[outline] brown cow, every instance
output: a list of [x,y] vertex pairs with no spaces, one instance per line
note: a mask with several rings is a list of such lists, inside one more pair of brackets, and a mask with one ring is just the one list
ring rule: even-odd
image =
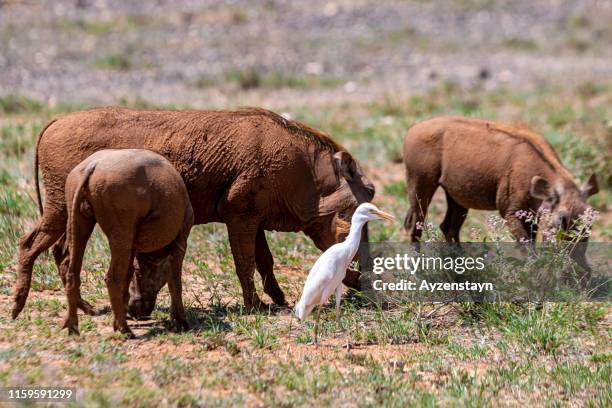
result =
[[[285,298],[273,274],[273,260],[265,236],[264,230],[303,231],[312,239],[317,247],[324,250],[342,238],[338,227],[347,223],[358,204],[373,199],[374,187],[350,154],[326,134],[263,109],[246,109],[238,111],[164,110],[140,110],[111,107],[87,110],[68,114],[53,121],[44,128],[37,141],[36,167],[40,162],[46,193],[43,213],[39,192],[39,204],[43,215],[36,227],[20,240],[18,270],[13,317],[17,316],[25,304],[30,285],[33,263],[39,254],[57,242],[53,251],[58,267],[65,256],[61,239],[66,227],[66,209],[64,197],[64,183],[69,172],[81,161],[96,151],[104,149],[142,148],[154,151],[166,157],[180,173],[188,189],[195,216],[195,224],[222,222],[226,224],[237,273],[242,287],[245,306],[249,309],[262,306],[255,290],[253,276],[256,265],[264,283],[264,290],[276,304],[286,304]],[[345,282],[350,286],[357,287],[358,281],[353,273]],[[142,293],[142,298],[153,299],[154,293]],[[136,316],[144,314],[135,307],[131,312]],[[80,300],[80,308],[88,309],[87,304]],[[138,265],[146,264],[137,256]]]
[[[126,304],[135,254],[156,252],[161,259],[168,258],[171,265],[167,278],[171,300],[171,315],[179,329],[188,329],[181,293],[181,270],[189,233],[192,226],[194,217],[187,190],[180,175],[167,159],[151,151],[139,149],[102,150],[93,154],[78,165],[68,174],[65,187],[68,213],[67,239],[69,266],[65,279],[68,302],[68,313],[64,325],[71,334],[78,334],[78,324],[77,309],[80,298],[80,271],[87,242],[97,221],[108,239],[111,255],[110,267],[105,278],[114,315],[114,329],[133,337],[126,320]],[[146,276],[135,281],[145,280]]]
[[516,214],[520,211],[537,211],[542,208],[549,209],[551,226],[569,229],[580,215],[587,209],[586,199],[598,191],[597,179],[593,174],[584,186],[578,187],[569,171],[563,166],[553,148],[542,136],[523,126],[514,126],[490,121],[460,117],[443,116],[423,121],[410,128],[404,140],[403,155],[405,164],[409,198],[411,205],[405,220],[405,227],[414,243],[422,236],[419,225],[425,218],[432,197],[439,185],[445,190],[448,209],[441,227],[447,241],[459,242],[459,233],[469,209],[488,210],[498,210],[518,240],[534,240],[537,229]]

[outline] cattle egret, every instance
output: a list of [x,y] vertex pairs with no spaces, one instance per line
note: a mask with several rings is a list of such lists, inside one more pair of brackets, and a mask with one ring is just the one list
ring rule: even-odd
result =
[[[311,313],[315,306],[324,305],[328,300],[331,294],[335,292],[336,306],[336,318],[340,319],[340,303],[343,290],[342,282],[345,277],[347,269],[357,252],[361,239],[361,232],[363,227],[368,221],[381,219],[396,220],[393,216],[380,210],[374,205],[370,203],[363,203],[356,210],[352,217],[349,234],[343,242],[335,244],[326,250],[318,259],[310,271],[305,283],[304,289],[301,297],[295,308],[295,314],[301,320],[305,320]],[[317,342],[318,327],[320,307],[317,311],[314,338],[314,342]]]

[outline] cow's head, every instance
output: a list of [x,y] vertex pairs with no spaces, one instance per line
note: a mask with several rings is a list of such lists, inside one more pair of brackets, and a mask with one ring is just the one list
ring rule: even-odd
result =
[[131,316],[137,319],[144,318],[150,316],[154,309],[158,293],[167,282],[167,278],[171,272],[171,260],[168,254],[139,254],[137,258],[137,262],[134,266],[134,275],[130,284],[129,291],[128,311]]
[[[552,182],[542,177],[536,176],[532,178],[530,192],[533,197],[541,201],[540,213],[545,215],[540,217],[537,231],[545,233],[555,233],[560,230],[572,232],[583,227],[584,222],[590,221],[584,217],[592,210],[587,203],[587,199],[599,191],[596,175],[592,175],[586,183],[579,187],[572,182]],[[582,240],[587,240],[585,235]]]
[[[349,231],[351,218],[359,204],[370,201],[374,198],[375,189],[373,184],[364,173],[355,159],[346,151],[342,150],[334,153],[329,160],[321,160],[322,165],[317,166],[316,179],[321,188],[315,216],[304,231],[313,241],[319,249],[324,250],[336,243],[344,240]],[[363,229],[362,242],[367,242],[367,228]],[[368,254],[361,250],[358,256],[363,261]],[[358,286],[354,276],[350,280],[355,282],[354,287]]]

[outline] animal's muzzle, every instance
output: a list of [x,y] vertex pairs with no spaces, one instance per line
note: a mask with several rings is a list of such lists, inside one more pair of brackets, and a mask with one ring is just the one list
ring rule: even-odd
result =
[[128,305],[128,312],[131,317],[135,319],[144,319],[149,317],[153,311],[154,307],[154,303],[145,301],[141,298],[130,298]]

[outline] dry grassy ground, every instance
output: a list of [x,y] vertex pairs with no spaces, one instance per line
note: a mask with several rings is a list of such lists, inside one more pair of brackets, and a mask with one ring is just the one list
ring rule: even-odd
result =
[[[612,116],[609,7],[597,1],[553,3],[545,1],[493,2],[485,0],[456,0],[452,2],[264,2],[252,10],[240,1],[225,6],[212,2],[149,2],[144,7],[120,0],[38,2],[0,1],[0,212],[0,385],[65,385],[79,388],[78,406],[314,406],[487,406],[492,405],[611,406],[611,303],[550,303],[538,308],[531,304],[445,305],[408,303],[382,310],[357,293],[343,301],[343,316],[338,326],[331,306],[322,312],[321,346],[311,346],[313,322],[299,323],[286,311],[248,315],[241,310],[241,294],[223,224],[194,227],[184,268],[184,297],[193,331],[179,334],[170,331],[166,288],[150,321],[130,322],[139,338],[127,341],[113,334],[111,314],[80,318],[81,336],[69,338],[60,328],[67,303],[51,256],[41,255],[35,267],[33,287],[26,309],[16,322],[9,319],[18,238],[37,218],[32,179],[33,146],[37,133],[50,118],[62,112],[108,103],[136,106],[235,107],[247,104],[266,106],[325,130],[354,153],[377,186],[375,202],[401,219],[408,208],[400,151],[403,134],[414,122],[437,114],[457,114],[527,123],[550,140],[569,169],[582,181],[596,171],[602,191],[589,202],[601,213],[593,229],[593,241],[612,241]],[[291,303],[297,301],[306,273],[319,253],[302,234],[268,233],[276,274]],[[101,307],[109,304],[103,277],[109,260],[105,238],[97,231],[88,246],[83,275],[83,297]],[[462,237],[512,239],[506,230],[492,231],[486,228],[486,212],[470,212]],[[406,241],[400,224],[375,223],[370,228],[372,241]],[[436,194],[430,213],[431,221],[438,226],[446,210],[443,194]]]

